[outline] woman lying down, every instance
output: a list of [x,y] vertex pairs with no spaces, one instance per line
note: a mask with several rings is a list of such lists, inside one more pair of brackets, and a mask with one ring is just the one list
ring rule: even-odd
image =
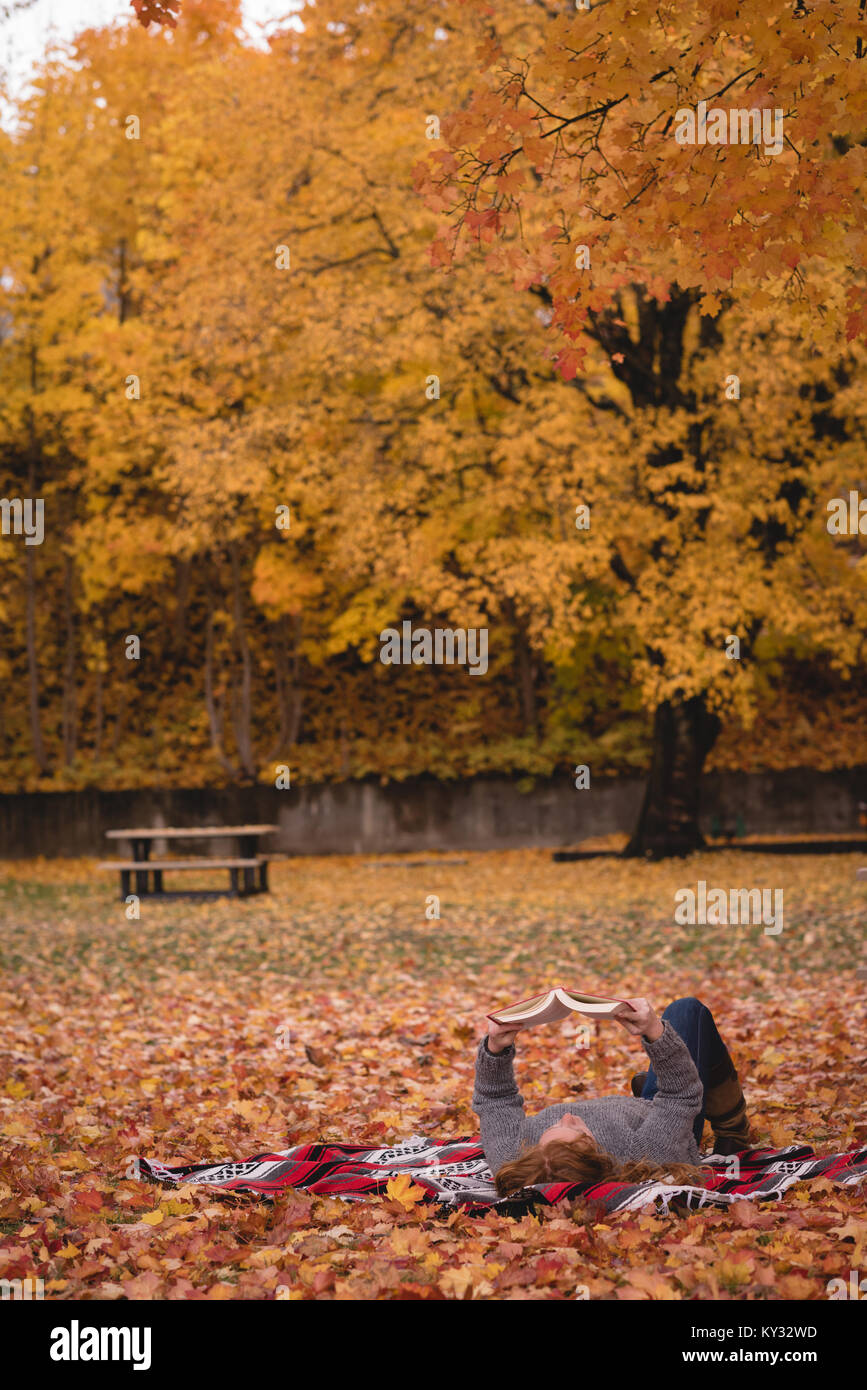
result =
[[615,1096],[553,1105],[528,1118],[514,1078],[515,1038],[522,1024],[486,1022],[489,1031],[479,1044],[472,1105],[480,1121],[482,1146],[501,1198],[530,1185],[560,1181],[587,1183],[610,1179],[633,1182],[653,1178],[676,1181],[701,1181],[699,1148],[706,1117],[714,1133],[714,1152],[726,1155],[751,1147],[745,1101],[732,1060],[708,1008],[693,996],[675,1000],[659,1018],[645,998],[625,1000],[632,1012],[615,1015],[615,1021],[634,1037],[640,1037],[651,1067],[631,1078],[632,1096]]

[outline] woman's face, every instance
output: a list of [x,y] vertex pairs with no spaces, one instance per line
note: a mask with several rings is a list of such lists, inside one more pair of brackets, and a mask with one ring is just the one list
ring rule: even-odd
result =
[[567,1113],[562,1119],[544,1131],[541,1136],[539,1142],[543,1146],[553,1141],[570,1142],[578,1138],[585,1138],[595,1144],[592,1133],[583,1121],[576,1115]]

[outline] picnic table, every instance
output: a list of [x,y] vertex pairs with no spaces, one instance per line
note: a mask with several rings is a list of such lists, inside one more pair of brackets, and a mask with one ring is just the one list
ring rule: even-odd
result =
[[[268,891],[267,873],[269,856],[258,853],[258,837],[275,832],[280,827],[266,823],[237,826],[157,827],[128,828],[106,831],[106,838],[113,840],[127,840],[131,845],[133,860],[107,861],[99,864],[99,870],[120,872],[121,899],[125,901],[130,892],[131,876],[135,874],[135,891],[138,896],[187,897],[225,897],[225,890],[166,890],[163,886],[164,871],[179,872],[219,868],[228,870],[230,875],[229,895],[244,896]],[[193,859],[165,859],[156,861],[149,858],[153,840],[207,840],[231,839],[237,841],[238,851],[237,856],[221,859],[208,855]]]

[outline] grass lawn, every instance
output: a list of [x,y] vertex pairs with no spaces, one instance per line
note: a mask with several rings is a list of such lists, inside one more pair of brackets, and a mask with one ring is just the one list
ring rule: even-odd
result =
[[[487,1009],[554,983],[649,997],[659,1011],[674,996],[696,993],[713,1009],[739,1069],[758,1143],[804,1142],[828,1152],[867,1144],[865,984],[854,972],[864,964],[867,883],[854,880],[863,855],[784,857],[725,852],[659,865],[604,859],[554,865],[545,851],[469,854],[464,864],[386,867],[370,857],[301,858],[273,866],[271,895],[242,901],[143,903],[140,921],[127,920],[114,877],[95,872],[95,861],[27,861],[0,869],[0,1277],[42,1276],[47,1298],[274,1298],[406,1298],[571,1298],[582,1283],[594,1298],[826,1298],[827,1281],[867,1267],[866,1193],[813,1184],[793,1188],[779,1205],[746,1203],[690,1217],[634,1215],[600,1221],[576,1203],[515,1220],[501,1215],[440,1217],[394,1199],[349,1204],[297,1192],[270,1204],[211,1196],[194,1188],[168,1192],[129,1176],[135,1154],[177,1162],[241,1157],[308,1139],[389,1142],[414,1134],[475,1135],[470,1103],[474,1054]],[[614,1026],[601,1024],[589,1050],[579,1051],[569,1022],[519,1038],[517,1073],[528,1111],[568,1098],[623,1093],[645,1054]],[[703,880],[710,886],[784,889],[784,930],[772,937],[759,926],[674,926],[674,892]],[[426,898],[439,896],[441,919],[425,919]]]

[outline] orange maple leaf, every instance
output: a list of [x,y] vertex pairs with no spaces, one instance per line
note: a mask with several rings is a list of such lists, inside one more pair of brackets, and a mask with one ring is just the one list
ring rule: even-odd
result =
[[402,1174],[394,1179],[389,1179],[386,1185],[387,1196],[397,1201],[407,1210],[412,1210],[414,1206],[425,1198],[426,1194],[423,1188],[414,1185],[412,1180],[407,1174]]

